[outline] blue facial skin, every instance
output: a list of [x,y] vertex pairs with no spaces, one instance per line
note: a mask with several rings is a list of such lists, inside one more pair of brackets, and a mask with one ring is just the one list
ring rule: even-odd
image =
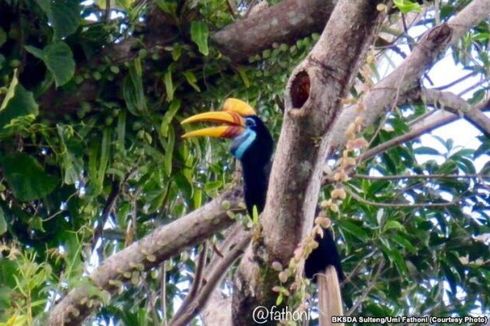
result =
[[255,141],[256,137],[256,132],[249,128],[247,128],[243,133],[234,139],[232,145],[231,150],[231,154],[239,160],[242,160],[244,154],[251,144]]

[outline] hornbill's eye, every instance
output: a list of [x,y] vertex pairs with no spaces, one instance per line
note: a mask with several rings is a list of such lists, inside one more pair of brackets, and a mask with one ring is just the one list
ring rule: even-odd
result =
[[254,127],[256,125],[255,121],[251,118],[246,118],[245,121],[245,125],[248,127]]

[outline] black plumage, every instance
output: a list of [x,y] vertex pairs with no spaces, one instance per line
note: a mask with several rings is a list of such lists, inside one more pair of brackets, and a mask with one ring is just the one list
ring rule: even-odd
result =
[[[251,130],[256,135],[250,138],[250,131],[248,133],[246,137],[236,137],[233,142],[231,149],[231,153],[240,160],[243,172],[245,201],[249,214],[253,215],[253,207],[256,206],[258,213],[261,213],[265,205],[269,177],[271,164],[270,164],[273,151],[273,139],[263,121],[258,116],[246,116],[247,124],[247,128]],[[340,281],[344,278],[341,266],[340,259],[332,234],[330,230],[325,230],[323,237],[317,236],[316,240],[320,245],[310,254],[305,263],[305,276],[314,280],[317,273],[323,273],[327,266],[331,265],[335,267]],[[238,153],[241,148],[242,153]],[[253,138],[252,142],[249,141]]]

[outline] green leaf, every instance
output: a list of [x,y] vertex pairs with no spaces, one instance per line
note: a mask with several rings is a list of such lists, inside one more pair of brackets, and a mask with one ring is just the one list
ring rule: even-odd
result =
[[170,68],[165,72],[163,79],[166,91],[167,99],[169,102],[173,100],[174,93],[175,89],[173,83],[172,76],[172,72]]
[[47,16],[50,24],[54,31],[54,39],[61,39],[70,35],[76,31],[80,24],[81,16],[81,8],[79,0],[39,0],[38,3]]
[[351,234],[355,237],[362,241],[366,241],[370,238],[368,234],[363,228],[359,226],[355,223],[351,221],[345,220],[343,220],[340,224],[341,228],[342,228],[346,231]]
[[176,16],[177,7],[177,3],[173,2],[175,1],[163,0],[155,0],[155,2],[159,8],[161,10],[164,12],[173,16]]
[[147,110],[146,100],[143,87],[141,62],[140,59],[135,59],[132,63],[129,68],[129,74],[125,78],[123,84],[123,96],[127,106],[128,110],[134,115],[138,116],[142,113],[145,113]]
[[435,148],[424,146],[422,146],[415,149],[414,150],[415,154],[422,155],[437,155],[437,156],[441,155]]
[[60,142],[60,146],[62,150],[60,155],[62,159],[63,175],[63,180],[64,184],[75,184],[79,179],[82,174],[83,170],[83,162],[80,158],[80,156],[76,155],[68,148],[67,144],[72,133],[72,130],[69,126],[57,125],[57,130],[59,137]]
[[175,143],[175,133],[171,125],[168,129],[168,134],[167,141],[165,147],[165,155],[164,164],[165,172],[167,176],[170,176],[172,171],[173,156],[173,152]]
[[15,88],[14,96],[8,103],[3,111],[0,111],[0,130],[10,123],[14,119],[19,118],[25,116],[32,115],[37,116],[39,112],[38,105],[35,101],[32,92],[27,91],[20,83]]
[[[134,0],[111,0],[110,3],[110,8],[129,11],[134,2]],[[105,0],[96,0],[95,2],[99,8],[105,10],[107,6],[106,7],[107,1]]]
[[200,92],[201,91],[198,85],[197,84],[197,79],[195,75],[192,71],[188,70],[190,71],[185,71],[183,74],[189,84],[190,85],[198,92]]
[[457,274],[451,270],[450,266],[448,265],[443,261],[441,264],[442,269],[450,286],[451,291],[454,295],[455,294],[457,293],[458,277],[459,279],[458,274]]
[[401,12],[405,14],[411,12],[421,12],[422,8],[421,8],[420,4],[412,2],[413,1],[407,0],[394,0],[394,4]]
[[15,68],[13,76],[6,94],[4,98],[0,107],[0,111],[3,111],[6,107],[10,100],[14,97],[15,93],[15,90],[18,83],[17,75],[17,71]]
[[284,299],[284,295],[283,297],[282,291],[281,294],[280,292],[276,299],[275,305],[278,306],[280,306],[282,303]]
[[401,275],[405,275],[408,274],[408,268],[405,260],[402,256],[398,250],[390,250],[388,258],[396,267]]
[[8,228],[4,213],[2,208],[0,206],[0,236],[7,232],[7,228]]
[[193,21],[191,24],[191,38],[193,42],[197,45],[199,50],[202,54],[206,56],[209,54],[208,41],[209,31],[207,26],[204,22],[200,21]]
[[259,225],[259,215],[258,210],[256,205],[253,206],[252,215],[252,221],[254,225]]
[[163,118],[160,127],[160,133],[161,137],[167,137],[168,135],[168,131],[170,124],[178,110],[180,109],[181,105],[181,101],[178,99],[174,99],[170,104],[170,105]]
[[177,173],[174,177],[174,180],[178,188],[183,194],[186,198],[191,198],[192,194],[193,188],[191,183],[185,175],[181,173]]
[[1,160],[4,174],[6,179],[13,191],[16,198],[22,201],[29,201],[42,198],[46,196],[54,190],[59,182],[59,179],[46,173],[41,165],[35,158],[23,153],[16,153],[3,157]]
[[118,150],[124,151],[125,149],[126,129],[126,113],[125,111],[121,111],[118,116],[117,129],[116,127],[117,135],[117,146]]
[[65,42],[60,41],[47,46],[42,50],[41,50],[31,46],[25,46],[26,50],[36,57],[42,60],[55,79],[56,85],[58,87],[63,85],[72,79],[75,71],[75,63],[71,49]]
[[209,195],[214,195],[214,194],[217,190],[223,186],[223,182],[218,180],[216,181],[211,181],[207,182],[204,186],[205,192]]
[[193,205],[195,209],[200,208],[202,204],[202,199],[203,191],[200,189],[196,188],[194,191],[193,200]]
[[44,232],[45,232],[45,230],[43,226],[43,220],[40,216],[36,216],[32,218],[28,221],[28,223],[29,227],[34,230],[38,230]]
[[173,46],[172,49],[171,53],[173,61],[178,61],[181,56],[182,52],[182,46],[178,44],[177,44]]
[[242,67],[238,67],[238,72],[246,88],[249,88],[251,84],[249,79],[246,73],[246,70]]
[[404,235],[394,234],[396,235],[391,236],[391,240],[397,243],[402,247],[406,249],[412,253],[416,253],[417,252],[417,248],[408,240],[406,239]]
[[110,149],[111,142],[110,142],[112,129],[105,129],[103,132],[102,141],[101,143],[97,142],[90,146],[89,153],[89,170],[90,182],[92,186],[92,194],[97,195],[101,193],[103,189],[103,183],[108,165]]
[[400,223],[398,221],[392,220],[388,220],[390,221],[387,221],[383,228],[383,232],[385,232],[389,230],[394,229],[402,231],[405,231],[405,227]]

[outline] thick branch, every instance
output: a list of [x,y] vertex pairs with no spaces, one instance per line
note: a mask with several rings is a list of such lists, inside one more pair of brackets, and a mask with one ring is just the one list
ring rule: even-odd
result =
[[241,61],[270,47],[274,43],[286,42],[291,43],[314,32],[321,32],[334,7],[336,0],[284,0],[279,3],[253,15],[229,25],[214,34],[212,38],[218,46],[222,52],[234,61]]
[[[286,108],[284,122],[277,147],[271,174],[266,206],[262,214],[262,220],[264,247],[260,245],[255,246],[255,254],[267,264],[277,261],[287,267],[294,250],[311,228],[320,188],[321,175],[324,159],[327,153],[328,144],[325,140],[341,105],[340,99],[346,95],[368,47],[372,44],[377,26],[384,16],[376,7],[379,1],[339,1],[318,42],[308,56],[294,71],[289,81],[286,94]],[[252,325],[252,309],[258,305],[272,305],[276,295],[270,290],[279,282],[276,273],[267,267],[260,271],[254,270],[246,254],[240,267],[233,300],[233,317],[236,325]]]
[[[460,119],[460,116],[444,111],[440,111],[425,119],[420,121],[411,127],[410,131],[404,134],[389,140],[374,147],[368,150],[359,156],[358,162],[362,162],[372,158],[381,153],[407,142],[415,139],[435,129],[439,128],[457,120]],[[480,110],[482,113],[486,110],[490,110],[490,107],[486,101],[470,110]],[[330,184],[336,182],[333,177],[333,173],[326,176],[323,181],[323,184]],[[346,172],[350,175],[354,174],[355,170],[355,166],[347,171]],[[414,176],[399,176],[406,178],[425,177],[420,175]],[[385,176],[380,178],[390,179],[390,176]],[[458,176],[462,178],[465,176]],[[425,176],[428,178],[431,176]]]
[[435,27],[428,31],[410,55],[406,58],[402,64],[386,77],[374,86],[365,96],[362,102],[362,112],[357,108],[353,107],[345,108],[340,118],[336,123],[331,136],[331,143],[338,148],[343,146],[346,142],[345,131],[350,123],[359,115],[363,117],[364,125],[368,126],[373,124],[386,110],[389,110],[396,105],[399,95],[411,88],[418,81],[420,77],[450,45],[454,44],[460,37],[475,25],[489,17],[490,9],[490,1],[486,0],[475,0],[469,4],[446,24],[442,24]]
[[[235,62],[242,61],[271,47],[273,43],[285,42],[290,43],[316,32],[320,32],[328,19],[337,0],[283,0],[279,4],[272,6],[257,14],[237,21],[214,33],[211,38],[220,50]],[[175,41],[175,37],[178,33],[169,18],[155,4],[149,11],[145,37],[142,41],[136,37],[129,37],[121,43],[113,44],[102,51],[88,66],[96,64],[104,57],[110,58],[112,62],[117,64],[129,61],[137,56],[140,49],[144,48],[150,52],[160,52],[163,47]],[[65,92],[60,89],[52,89],[42,96],[39,101],[44,114],[65,114],[78,110],[82,101],[90,102],[95,100],[99,94],[99,87],[97,87],[97,81],[87,80],[78,87],[78,91]]]
[[442,109],[445,109],[457,115],[462,115],[477,128],[488,136],[490,136],[490,119],[482,111],[477,108],[471,109],[469,104],[465,100],[453,93],[449,92],[443,92],[431,89],[424,89],[421,95],[429,102],[440,104],[439,107],[442,106]]
[[[278,143],[274,164],[272,170],[266,207],[263,214],[264,233],[268,235],[265,240],[271,259],[276,259],[286,265],[293,250],[311,227],[320,185],[319,180],[327,150],[326,136],[329,131],[341,105],[340,101],[346,94],[367,48],[373,41],[375,29],[382,15],[377,11],[375,2],[361,2],[343,1],[338,4],[320,39],[310,54],[295,70],[290,79],[286,95],[286,111],[283,128]],[[284,238],[284,234],[290,235],[294,240]]]
[[[220,230],[230,225],[234,221],[227,215],[227,210],[237,208],[242,196],[240,189],[233,188],[202,207],[167,225],[160,227],[145,237],[110,257],[89,276],[91,283],[100,290],[104,290],[111,294],[116,292],[124,282],[131,278],[134,273],[145,271],[159,264],[163,261],[177,254],[187,247],[198,243]],[[73,289],[50,311],[48,325],[78,325],[100,305],[94,302],[94,291],[85,286],[81,286]]]

